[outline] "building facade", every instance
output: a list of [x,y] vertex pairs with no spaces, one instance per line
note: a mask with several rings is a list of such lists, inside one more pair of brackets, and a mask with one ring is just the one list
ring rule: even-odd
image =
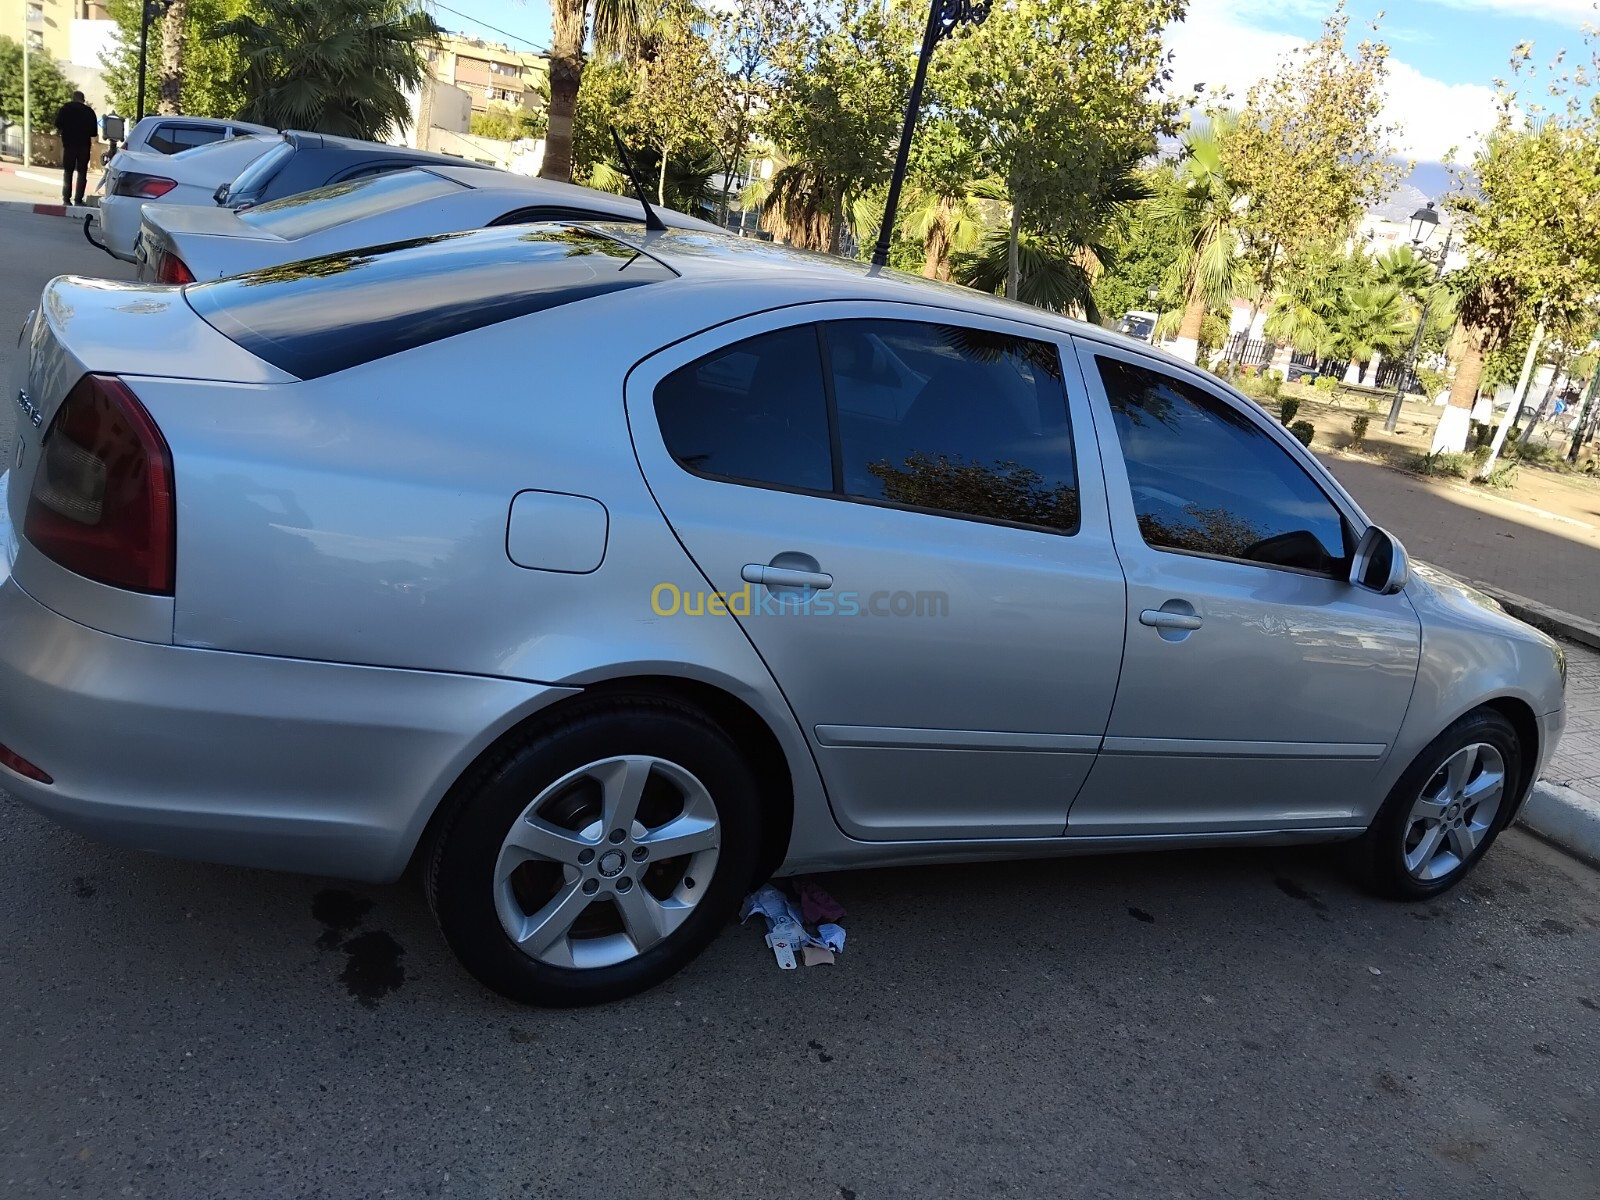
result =
[[482,113],[495,104],[536,112],[544,110],[548,93],[548,57],[544,54],[510,49],[504,45],[447,33],[425,51],[429,70],[438,81],[465,91],[471,99],[472,111]]
[[82,20],[109,21],[109,12],[106,3],[85,0],[0,0],[0,35],[19,42],[26,37],[30,52],[45,54],[55,62],[68,62],[71,58],[73,22]]

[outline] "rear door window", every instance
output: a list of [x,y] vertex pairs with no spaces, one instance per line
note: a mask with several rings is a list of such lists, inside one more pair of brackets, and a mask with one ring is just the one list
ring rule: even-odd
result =
[[156,127],[148,140],[149,146],[165,154],[174,154],[222,140],[226,137],[226,129],[174,123],[162,123]]
[[425,170],[411,169],[353,179],[264,203],[240,214],[241,220],[267,233],[292,240],[406,206],[467,190],[465,185]]
[[827,492],[833,484],[827,405],[817,327],[806,325],[765,333],[734,344],[676,370],[657,385],[653,399],[666,447],[681,466],[695,473],[742,483]]

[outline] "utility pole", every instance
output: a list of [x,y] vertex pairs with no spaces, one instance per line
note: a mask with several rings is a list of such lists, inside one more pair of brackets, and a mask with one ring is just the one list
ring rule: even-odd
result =
[[171,5],[171,0],[143,0],[142,4],[138,64],[135,123],[145,115],[146,82],[149,26],[156,16],[165,14],[166,10]]
[[908,96],[901,137],[887,195],[884,215],[872,257],[873,267],[887,266],[899,199],[908,164],[909,151],[919,114],[927,70],[937,44],[962,23],[982,24],[988,14],[991,0],[932,0],[911,88]]
[[26,1],[23,6],[23,32],[22,55],[23,77],[23,167],[31,166],[31,88],[30,65],[30,19],[33,9]]
[[[1407,381],[1415,376],[1415,365],[1426,326],[1434,291],[1445,272],[1453,236],[1453,229],[1447,229],[1445,242],[1442,248],[1433,286],[1425,296],[1412,346],[1396,390],[1384,427],[1386,431],[1392,432],[1396,429],[1403,405],[1403,400]],[[1425,232],[1420,241],[1414,240],[1419,256],[1427,257],[1421,250],[1421,242],[1426,240]],[[1431,211],[1434,205],[1430,202],[1427,207]]]

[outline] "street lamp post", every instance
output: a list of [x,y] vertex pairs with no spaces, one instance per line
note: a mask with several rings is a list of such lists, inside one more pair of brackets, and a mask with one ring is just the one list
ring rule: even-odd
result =
[[141,18],[136,101],[136,124],[145,114],[146,76],[149,26],[155,17],[164,15],[173,0],[143,0]]
[[[1423,304],[1413,342],[1384,426],[1386,431],[1392,432],[1396,429],[1403,404],[1403,399],[1407,378],[1413,375],[1432,300],[1431,289]],[[1424,209],[1417,210],[1411,217],[1411,243],[1425,259],[1429,257],[1422,248],[1439,226],[1439,217],[1431,200]],[[1435,284],[1443,277],[1454,231],[1447,229],[1445,242],[1440,252],[1435,280]]]
[[991,0],[932,0],[911,89],[908,96],[901,138],[887,196],[884,215],[871,263],[879,268],[887,265],[901,189],[908,164],[909,151],[919,113],[928,65],[939,41],[950,35],[957,26],[964,23],[981,24],[988,14]]
[[1154,346],[1159,344],[1156,328],[1159,324],[1162,315],[1159,303],[1160,294],[1160,287],[1152,286],[1147,289],[1147,297],[1151,304],[1155,319],[1151,326],[1150,344]]

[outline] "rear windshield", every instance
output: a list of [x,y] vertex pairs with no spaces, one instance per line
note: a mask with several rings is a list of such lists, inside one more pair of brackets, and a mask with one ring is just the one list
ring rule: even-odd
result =
[[405,170],[369,176],[314,189],[260,205],[239,214],[241,220],[266,232],[291,240],[318,233],[342,224],[441,196],[469,189],[465,185],[425,170]]
[[235,150],[242,145],[250,143],[260,143],[270,141],[270,137],[262,135],[243,135],[237,138],[226,138],[219,132],[216,140],[181,150],[172,156],[175,160],[179,159],[188,160],[209,155],[224,150]]
[[252,162],[239,175],[228,187],[227,202],[231,204],[258,195],[283,164],[294,152],[294,146],[287,141],[280,141],[278,145]]
[[593,231],[552,224],[457,233],[320,257],[188,287],[184,295],[195,311],[215,329],[258,357],[302,379],[319,377],[465,332],[543,310],[676,277],[674,272],[653,258]]

